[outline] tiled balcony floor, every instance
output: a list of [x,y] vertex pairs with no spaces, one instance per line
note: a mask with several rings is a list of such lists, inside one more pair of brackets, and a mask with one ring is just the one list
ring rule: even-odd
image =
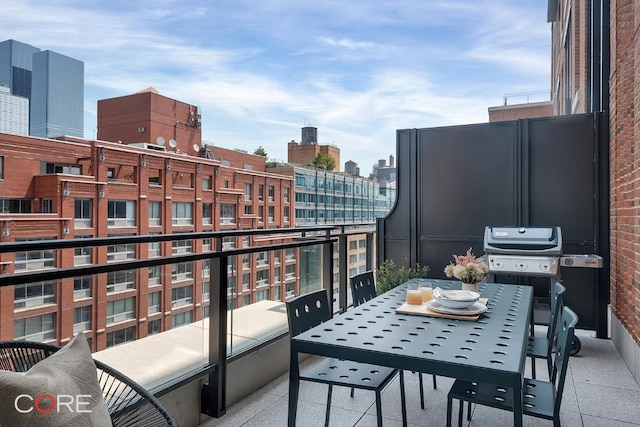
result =
[[[561,409],[561,421],[563,426],[607,427],[640,426],[640,388],[611,341],[596,338],[593,331],[580,330],[576,332],[582,344],[581,352],[571,357]],[[287,426],[288,373],[228,408],[226,415],[218,419],[212,419],[202,425],[208,427],[270,426],[269,427]],[[426,410],[420,408],[417,374],[406,372],[405,377],[409,426],[444,426],[446,418],[446,397],[453,380],[438,376],[438,390],[433,390],[430,375],[425,376],[425,388]],[[367,427],[376,425],[374,396],[372,392],[357,390],[354,398],[350,398],[348,389],[334,388],[331,413],[331,426],[346,426]],[[302,382],[297,417],[299,426],[307,427],[324,425],[326,386]],[[398,380],[396,379],[382,394],[382,412],[385,426],[402,426]],[[463,424],[473,427],[513,425],[511,413],[480,406],[474,408],[472,422]],[[553,422],[524,416],[524,426],[552,426]],[[538,361],[537,372],[543,373],[547,370],[543,361]],[[457,419],[457,404],[454,403],[454,425]],[[314,363],[310,360],[304,363]]]

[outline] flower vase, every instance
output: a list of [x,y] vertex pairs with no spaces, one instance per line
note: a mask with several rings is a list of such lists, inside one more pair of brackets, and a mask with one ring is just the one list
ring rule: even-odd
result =
[[462,285],[462,289],[465,290],[467,290],[475,292],[478,292],[478,287],[477,283],[464,283],[463,281]]

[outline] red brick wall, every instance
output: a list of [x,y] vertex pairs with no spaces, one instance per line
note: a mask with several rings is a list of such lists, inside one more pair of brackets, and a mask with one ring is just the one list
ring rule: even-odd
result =
[[541,103],[519,104],[496,107],[491,107],[488,109],[489,117],[489,122],[507,121],[520,119],[553,116],[553,104],[550,102]]
[[637,36],[640,31],[640,0],[611,0],[611,62],[610,85],[610,184],[611,268],[610,275],[612,312],[640,346],[640,207],[640,124],[639,115],[635,113],[635,106],[640,103],[640,40]]

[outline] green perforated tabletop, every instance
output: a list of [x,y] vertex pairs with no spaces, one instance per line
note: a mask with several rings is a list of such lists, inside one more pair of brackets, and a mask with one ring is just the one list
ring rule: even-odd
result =
[[[480,296],[488,299],[486,312],[476,321],[457,320],[396,313],[395,309],[405,302],[406,284],[389,291],[322,324],[291,339],[292,354],[305,353],[339,358],[450,377],[486,382],[512,387],[519,396],[522,384],[533,297],[532,287],[521,285],[490,283],[479,283]],[[445,280],[431,280],[437,286],[446,289],[460,289],[460,282]],[[514,425],[521,425],[521,414],[514,414]],[[296,404],[290,400],[290,420]],[[292,380],[297,373],[297,369],[293,369]],[[289,390],[294,392],[297,401],[297,390]]]

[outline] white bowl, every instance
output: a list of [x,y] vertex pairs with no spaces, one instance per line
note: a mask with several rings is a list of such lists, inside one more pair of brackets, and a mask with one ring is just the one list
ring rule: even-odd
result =
[[480,295],[478,293],[470,291],[464,291],[465,295],[468,293],[469,294],[466,299],[461,295],[456,295],[457,291],[446,291],[452,298],[446,298],[442,295],[434,290],[433,295],[433,299],[439,304],[444,307],[457,309],[461,309],[469,307],[479,300]]

